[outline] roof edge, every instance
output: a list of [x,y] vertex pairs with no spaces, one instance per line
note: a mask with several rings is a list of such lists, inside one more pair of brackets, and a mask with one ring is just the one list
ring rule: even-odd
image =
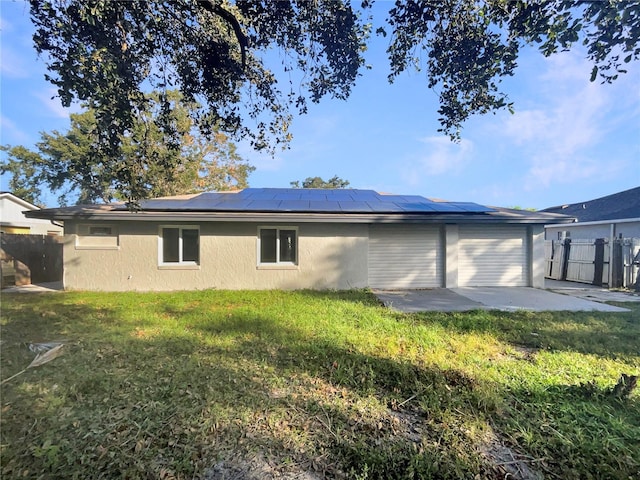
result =
[[28,217],[52,220],[103,221],[144,221],[199,222],[272,222],[293,221],[301,223],[434,223],[468,223],[487,224],[492,223],[515,224],[537,224],[574,223],[575,218],[561,215],[549,219],[549,214],[538,216],[534,214],[526,216],[504,216],[497,212],[472,215],[468,213],[456,214],[446,214],[386,213],[382,214],[368,213],[330,213],[284,212],[175,212],[141,211],[135,212],[118,210],[112,211],[78,211],[63,213],[57,209],[29,212]]
[[[635,218],[613,219],[607,220],[603,220],[583,222],[578,221],[574,222],[571,226],[573,227],[584,226],[605,225],[612,224],[618,224],[627,223],[640,222],[640,216]],[[551,224],[550,227],[557,225],[555,224]]]

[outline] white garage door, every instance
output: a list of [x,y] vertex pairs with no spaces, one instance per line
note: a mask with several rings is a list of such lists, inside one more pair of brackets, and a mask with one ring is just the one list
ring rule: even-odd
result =
[[529,274],[527,254],[527,230],[525,226],[460,226],[459,233],[459,286],[529,286]]
[[373,288],[418,288],[441,287],[443,283],[443,261],[441,235],[439,227],[420,225],[371,225],[369,232],[369,286]]

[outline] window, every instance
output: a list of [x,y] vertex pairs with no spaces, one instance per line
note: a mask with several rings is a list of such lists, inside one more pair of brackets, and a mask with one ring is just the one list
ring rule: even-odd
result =
[[297,265],[297,230],[292,227],[282,227],[278,228],[264,227],[259,228],[259,252],[259,265]]
[[99,250],[118,249],[119,245],[119,241],[118,228],[113,225],[102,225],[78,224],[77,228],[76,243],[76,249],[94,249]]
[[108,236],[112,235],[112,227],[108,226],[89,226],[88,229],[88,234],[91,236]]
[[164,226],[160,228],[159,243],[159,264],[168,266],[177,265],[199,265],[199,227],[194,227]]

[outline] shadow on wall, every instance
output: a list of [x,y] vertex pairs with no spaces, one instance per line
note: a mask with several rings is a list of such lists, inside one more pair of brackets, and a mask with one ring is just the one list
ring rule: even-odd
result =
[[299,240],[299,269],[291,279],[282,282],[281,288],[288,290],[306,289],[327,290],[345,290],[363,288],[368,287],[368,258],[367,237],[357,230],[349,233],[339,232],[340,227],[330,226],[327,232],[314,230],[309,232],[301,232]]

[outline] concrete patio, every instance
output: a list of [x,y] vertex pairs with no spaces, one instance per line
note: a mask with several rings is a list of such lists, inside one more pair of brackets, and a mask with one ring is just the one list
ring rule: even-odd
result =
[[540,311],[588,311],[625,312],[630,310],[603,303],[612,301],[619,302],[640,302],[640,295],[630,292],[610,291],[604,288],[570,282],[556,282],[550,281],[545,290],[525,287],[470,287],[449,289],[441,288],[414,290],[375,290],[374,292],[383,304],[395,310],[406,312],[433,311],[467,311],[477,309],[511,311],[521,310]]

